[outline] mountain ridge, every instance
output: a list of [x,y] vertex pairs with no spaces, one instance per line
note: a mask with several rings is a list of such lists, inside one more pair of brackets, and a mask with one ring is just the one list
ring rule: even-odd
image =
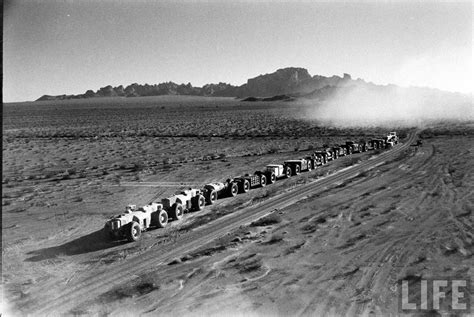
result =
[[[312,99],[323,99],[331,94],[335,91],[352,86],[360,86],[376,88],[393,87],[400,88],[395,85],[378,85],[359,79],[353,80],[350,74],[344,73],[342,77],[335,75],[328,77],[317,75],[311,76],[307,69],[299,67],[289,67],[285,68],[281,68],[272,73],[264,74],[248,79],[246,84],[236,86],[223,82],[206,84],[201,87],[194,87],[191,83],[183,84],[178,84],[170,81],[151,85],[134,83],[125,87],[121,85],[114,87],[110,85],[100,88],[96,91],[88,90],[83,94],[73,95],[43,95],[35,101],[55,100],[78,99],[109,97],[132,97],[149,96],[172,95],[186,95],[220,97],[235,97],[239,98],[252,97],[259,97],[261,98],[286,95],[290,97],[302,97]],[[430,88],[401,88],[402,89],[414,89],[438,91],[442,91]]]

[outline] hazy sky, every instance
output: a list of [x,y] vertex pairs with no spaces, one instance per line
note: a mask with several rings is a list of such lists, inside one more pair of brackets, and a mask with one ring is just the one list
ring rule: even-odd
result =
[[96,90],[106,85],[153,84],[168,81],[179,83],[191,82],[195,86],[221,81],[241,85],[249,78],[290,66],[307,68],[312,75],[341,75],[345,72],[372,82],[435,87],[450,91],[473,92],[472,30],[473,10],[470,2],[407,1],[403,2],[345,2],[331,3],[315,2],[187,1],[151,1],[33,0],[27,1],[15,0],[4,3],[3,54],[4,75],[3,97],[6,102],[38,99],[43,94],[78,94],[90,89]]

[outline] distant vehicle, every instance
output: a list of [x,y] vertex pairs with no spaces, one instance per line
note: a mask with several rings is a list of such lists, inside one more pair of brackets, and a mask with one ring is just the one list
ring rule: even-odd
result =
[[323,155],[313,154],[313,155],[315,162],[315,166],[321,166],[327,164],[327,155]]
[[362,140],[360,140],[359,143],[361,147],[362,152],[365,152],[371,149],[371,147],[368,141]]
[[324,162],[323,164],[325,164],[329,161],[332,161],[334,158],[334,154],[333,150],[329,148],[324,147],[322,148],[318,148],[314,151],[314,155],[315,154],[322,157]]
[[389,132],[389,133],[385,138],[385,146],[388,147],[392,147],[397,144],[398,144],[398,135],[397,137],[396,132]]
[[318,165],[318,158],[313,154],[314,155],[309,155],[304,157],[304,159],[308,161],[311,168],[312,169],[316,169]]
[[178,193],[170,197],[162,199],[162,203],[163,207],[167,212],[170,217],[176,220],[180,220],[183,216],[185,211],[201,211],[205,204],[205,199],[200,189],[195,189],[189,188]]
[[387,134],[387,139],[395,144],[398,144],[399,140],[398,136],[397,136],[396,132],[389,132],[388,136]]
[[372,149],[381,149],[385,148],[385,141],[380,139],[372,139],[369,141],[369,145],[370,145]]
[[269,164],[271,165],[267,165],[264,172],[267,178],[267,179],[272,177],[272,175],[276,178],[274,179],[286,178],[291,177],[292,174],[291,167],[289,166],[278,164]]
[[205,185],[203,190],[203,194],[207,203],[212,205],[218,198],[229,197],[235,197],[238,193],[238,184],[229,179],[224,183],[218,182],[214,183],[210,183]]
[[254,174],[255,175],[246,174],[243,176],[234,178],[233,181],[234,182],[238,184],[239,192],[242,193],[246,193],[252,188],[259,186],[264,187],[267,183],[266,177],[263,173],[258,175]]
[[314,162],[315,166],[321,166],[327,164],[328,160],[328,156],[326,152],[321,152],[317,151],[310,155],[314,158]]
[[151,203],[151,204],[138,208],[134,205],[127,205],[125,212],[119,215],[111,217],[105,224],[104,228],[111,239],[126,239],[129,241],[137,241],[140,237],[142,232],[151,227],[157,227],[162,228],[166,226],[168,222],[168,214],[164,209],[162,204],[158,203]]
[[362,146],[358,143],[351,141],[346,141],[346,146],[350,147],[351,151],[351,153],[361,153],[362,151]]
[[339,146],[333,146],[332,149],[334,153],[336,160],[338,157],[345,156],[347,153],[347,149],[345,147]]
[[382,138],[384,139],[377,139],[379,148],[380,149],[382,150],[388,148],[389,144],[387,144],[387,138]]
[[284,165],[290,167],[293,175],[297,175],[302,171],[310,171],[312,168],[311,163],[309,160],[305,159],[299,159],[297,160],[288,160],[284,161]]
[[266,166],[264,171],[256,171],[255,174],[259,176],[264,175],[266,179],[266,183],[268,184],[272,184],[278,179],[291,177],[292,173],[291,169],[290,167],[286,165],[276,164],[271,164]]

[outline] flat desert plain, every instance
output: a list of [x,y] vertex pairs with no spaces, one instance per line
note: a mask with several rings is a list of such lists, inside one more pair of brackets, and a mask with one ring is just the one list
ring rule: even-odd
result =
[[[2,247],[3,313],[8,316],[36,315],[285,315],[367,315],[382,316],[399,314],[397,286],[400,280],[416,281],[428,277],[473,278],[474,231],[473,227],[474,189],[474,125],[470,123],[442,123],[421,128],[379,127],[344,128],[327,126],[305,117],[304,105],[297,102],[243,102],[230,98],[179,97],[175,96],[78,100],[13,104],[3,105]],[[225,198],[199,212],[187,213],[181,222],[170,222],[166,228],[145,231],[139,242],[109,241],[102,230],[109,216],[121,213],[127,204],[143,205],[166,197],[183,188],[195,187],[263,169],[265,165],[304,156],[316,147],[382,136],[395,129],[401,137],[401,142],[391,150],[370,151],[340,158],[322,167],[231,198]],[[423,146],[412,146],[419,137]]]

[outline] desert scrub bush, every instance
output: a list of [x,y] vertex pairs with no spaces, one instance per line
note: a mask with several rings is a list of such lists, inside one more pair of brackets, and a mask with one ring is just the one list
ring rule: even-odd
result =
[[355,178],[362,178],[368,176],[369,176],[369,172],[368,171],[365,171],[361,172],[358,174],[357,175]]
[[279,152],[280,151],[279,147],[275,146],[271,146],[273,147],[269,147],[271,148],[267,150],[267,154],[274,154]]
[[66,174],[73,176],[71,175],[75,175],[77,172],[76,168],[68,168],[70,169],[66,169],[65,173],[68,173]]
[[343,163],[343,166],[346,167],[352,166],[358,163],[360,163],[361,160],[358,158],[352,158],[354,157],[351,158]]
[[311,173],[313,174],[309,176],[310,178],[315,179],[322,177],[325,175],[325,172],[320,169],[316,169],[314,173]]
[[[142,162],[135,162],[137,163],[133,163],[131,169],[132,172],[136,172],[141,171],[145,168],[145,164]],[[106,175],[105,173],[104,175]]]
[[183,163],[187,162],[188,161],[188,157],[186,156],[179,156],[177,160],[178,162]]
[[272,234],[272,235],[269,239],[269,240],[265,242],[268,244],[272,244],[277,243],[283,240],[283,235],[280,233],[274,233],[276,234]]
[[173,160],[170,158],[164,158],[162,162],[163,162],[164,165],[169,165],[173,163]]
[[277,214],[276,213],[272,213],[272,214],[267,215],[251,223],[250,226],[256,227],[257,226],[266,226],[275,224],[280,223],[282,222],[282,218]]
[[72,197],[71,200],[73,202],[82,202],[83,200],[83,198],[79,196],[74,196],[76,197]]

